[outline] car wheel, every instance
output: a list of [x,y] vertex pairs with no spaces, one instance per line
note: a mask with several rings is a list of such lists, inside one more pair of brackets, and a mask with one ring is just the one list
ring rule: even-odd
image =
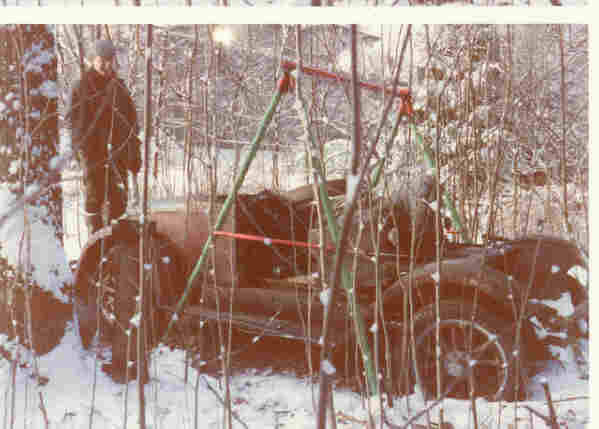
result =
[[[481,307],[459,302],[443,301],[439,303],[439,342],[437,342],[436,316],[435,305],[430,305],[419,311],[415,318],[415,359],[413,359],[414,373],[417,382],[428,399],[436,399],[439,386],[444,395],[459,399],[465,399],[471,397],[484,397],[490,400],[513,399],[517,379],[521,370],[517,362],[520,357],[514,351],[515,330],[509,329],[512,324],[502,320],[490,311]],[[437,353],[439,353],[439,370],[437,363]],[[439,373],[441,382],[437,382]]]

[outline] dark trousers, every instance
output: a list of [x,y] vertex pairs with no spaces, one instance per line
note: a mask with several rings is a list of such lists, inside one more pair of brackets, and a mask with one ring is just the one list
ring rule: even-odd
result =
[[84,160],[83,165],[85,196],[86,221],[90,229],[90,234],[94,233],[103,226],[102,217],[104,203],[108,203],[108,221],[118,218],[125,213],[127,207],[128,191],[128,183],[127,170],[118,168],[114,163],[107,168],[104,163],[94,166]]

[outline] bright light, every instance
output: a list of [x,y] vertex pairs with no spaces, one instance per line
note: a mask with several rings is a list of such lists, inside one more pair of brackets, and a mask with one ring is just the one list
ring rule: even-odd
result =
[[217,26],[219,27],[216,27],[213,33],[213,37],[216,42],[224,45],[228,45],[232,42],[233,38],[233,33],[230,28],[222,26]]

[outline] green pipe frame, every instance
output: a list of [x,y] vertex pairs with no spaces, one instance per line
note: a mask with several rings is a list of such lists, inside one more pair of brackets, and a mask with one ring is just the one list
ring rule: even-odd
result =
[[[359,303],[357,299],[357,295],[353,290],[353,280],[351,272],[347,268],[347,262],[343,260],[343,265],[341,271],[341,284],[349,297],[348,304],[350,313],[354,315],[353,319],[357,341],[363,357],[370,393],[377,396],[379,392],[377,378],[373,364],[372,353],[368,340],[367,329],[361,312]],[[312,167],[315,171],[315,180],[317,180],[319,193],[319,199],[327,221],[327,226],[336,248],[335,262],[340,257],[343,250],[339,248],[340,232],[330,199],[328,195],[323,168],[320,158],[314,155],[316,145],[314,139],[306,122],[309,117],[305,103],[301,103],[303,110],[305,127],[307,132],[310,145]],[[329,329],[325,326],[328,324],[327,316],[330,309],[325,314],[323,330]],[[300,99],[302,94],[297,94]],[[298,80],[298,92],[300,85]]]
[[[268,108],[261,122],[256,135],[250,145],[250,150],[243,162],[241,169],[229,194],[219,214],[215,225],[214,230],[221,228],[232,206],[237,193],[244,181],[250,166],[255,157],[261,142],[272,119],[283,94],[288,90],[288,85],[289,77],[286,72],[279,84]],[[191,274],[188,279],[186,287],[182,296],[176,306],[174,314],[170,321],[163,338],[166,339],[185,303],[194,285],[195,280],[201,270],[208,255],[213,242],[213,236],[211,233],[205,243],[201,254]]]

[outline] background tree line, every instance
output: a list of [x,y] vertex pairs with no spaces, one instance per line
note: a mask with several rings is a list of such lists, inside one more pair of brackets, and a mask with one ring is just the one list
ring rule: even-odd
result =
[[[443,177],[469,227],[480,240],[485,235],[516,236],[535,231],[571,236],[587,247],[586,219],[588,176],[588,31],[585,25],[449,25],[418,27],[410,44],[409,65],[402,70],[401,81],[412,89],[416,124],[428,143],[439,143]],[[181,168],[185,169],[184,189],[196,192],[225,189],[233,164],[220,167],[217,159],[226,157],[226,149],[242,149],[251,138],[274,90],[282,60],[297,58],[293,28],[279,25],[197,26],[158,26],[154,38],[154,162],[157,192],[170,193],[178,185]],[[70,84],[78,75],[80,56],[95,38],[112,37],[120,48],[120,72],[141,104],[144,83],[140,74],[145,42],[139,26],[62,26],[58,28],[59,69],[64,79],[61,95],[64,107]],[[350,100],[348,87],[331,81],[309,79],[310,124],[325,158],[330,158],[330,173],[342,174],[349,151]],[[266,139],[261,186],[276,188],[292,186],[281,178],[310,176],[296,167],[304,161],[302,141],[304,134],[292,97],[285,98]],[[305,27],[304,64],[343,74],[348,72],[348,27],[323,25]],[[361,36],[364,66],[360,70],[363,80],[387,86],[398,60],[398,28],[364,27]],[[409,129],[406,125],[392,148],[386,176],[396,181],[420,164],[420,154],[410,142]],[[380,94],[364,92],[362,131],[368,140],[384,103]],[[169,168],[174,161],[180,168]]]

